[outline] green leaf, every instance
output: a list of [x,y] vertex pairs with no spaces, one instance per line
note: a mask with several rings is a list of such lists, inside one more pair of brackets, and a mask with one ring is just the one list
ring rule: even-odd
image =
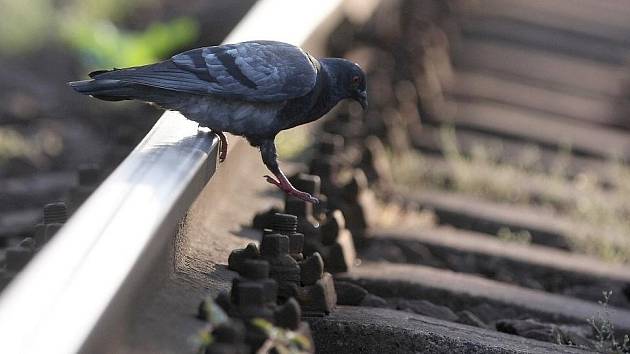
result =
[[211,297],[209,297],[204,301],[205,306],[204,306],[207,316],[207,321],[214,327],[229,321],[229,319],[227,315],[221,307],[215,303]]
[[251,322],[252,324],[268,333],[273,330],[273,326],[269,321],[259,318],[255,318],[251,320]]

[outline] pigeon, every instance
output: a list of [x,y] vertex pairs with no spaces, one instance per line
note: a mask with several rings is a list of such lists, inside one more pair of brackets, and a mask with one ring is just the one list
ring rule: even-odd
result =
[[217,134],[221,141],[220,162],[227,157],[227,141],[224,132],[245,137],[251,145],[260,149],[262,160],[268,169],[276,178],[266,175],[266,180],[287,194],[307,202],[318,203],[318,199],[308,193],[295,189],[278,165],[274,139],[280,131],[317,120],[329,111],[341,100],[350,99],[357,101],[363,108],[367,108],[366,76],[360,66],[344,58],[327,58],[317,59],[297,46],[282,42],[258,40],[192,49],[173,56],[168,60],[148,65],[119,69],[95,71],[89,74],[91,79],[68,83],[77,92],[107,101],[138,100],[153,104],[167,110],[179,111],[182,115]]

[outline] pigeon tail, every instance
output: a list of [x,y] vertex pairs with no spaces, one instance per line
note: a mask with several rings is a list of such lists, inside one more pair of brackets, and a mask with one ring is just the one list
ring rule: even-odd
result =
[[104,80],[92,79],[90,80],[86,80],[70,82],[68,84],[76,91],[82,94],[89,95],[102,100],[111,101],[117,101],[135,99],[137,90],[133,84],[125,83],[118,80]]

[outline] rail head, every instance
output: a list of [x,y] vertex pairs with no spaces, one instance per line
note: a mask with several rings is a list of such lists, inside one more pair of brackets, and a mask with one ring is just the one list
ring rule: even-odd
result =
[[[169,246],[178,224],[192,203],[212,176],[217,166],[218,138],[213,134],[175,112],[165,112],[142,141],[77,211],[51,241],[32,260],[0,296],[0,353],[70,353],[85,350],[85,346],[111,307],[124,307],[123,303],[137,285]],[[320,25],[339,9],[344,0],[292,1],[280,0],[260,0],[250,11],[227,38],[226,43],[255,39],[271,39],[302,45]]]
[[196,124],[173,112],[166,112],[143,140],[113,173],[101,185],[43,250],[36,256],[5,291],[0,299],[0,333],[4,333],[0,342],[0,352],[12,353],[53,351],[63,353],[76,352],[129,276],[153,261],[174,231],[166,225],[175,225],[215,171],[218,139],[207,131],[199,130]]

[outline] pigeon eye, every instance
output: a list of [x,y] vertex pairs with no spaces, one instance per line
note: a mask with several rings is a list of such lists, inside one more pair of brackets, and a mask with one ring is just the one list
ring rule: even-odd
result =
[[360,81],[360,80],[359,76],[353,76],[351,80],[351,84],[352,88],[358,88]]

